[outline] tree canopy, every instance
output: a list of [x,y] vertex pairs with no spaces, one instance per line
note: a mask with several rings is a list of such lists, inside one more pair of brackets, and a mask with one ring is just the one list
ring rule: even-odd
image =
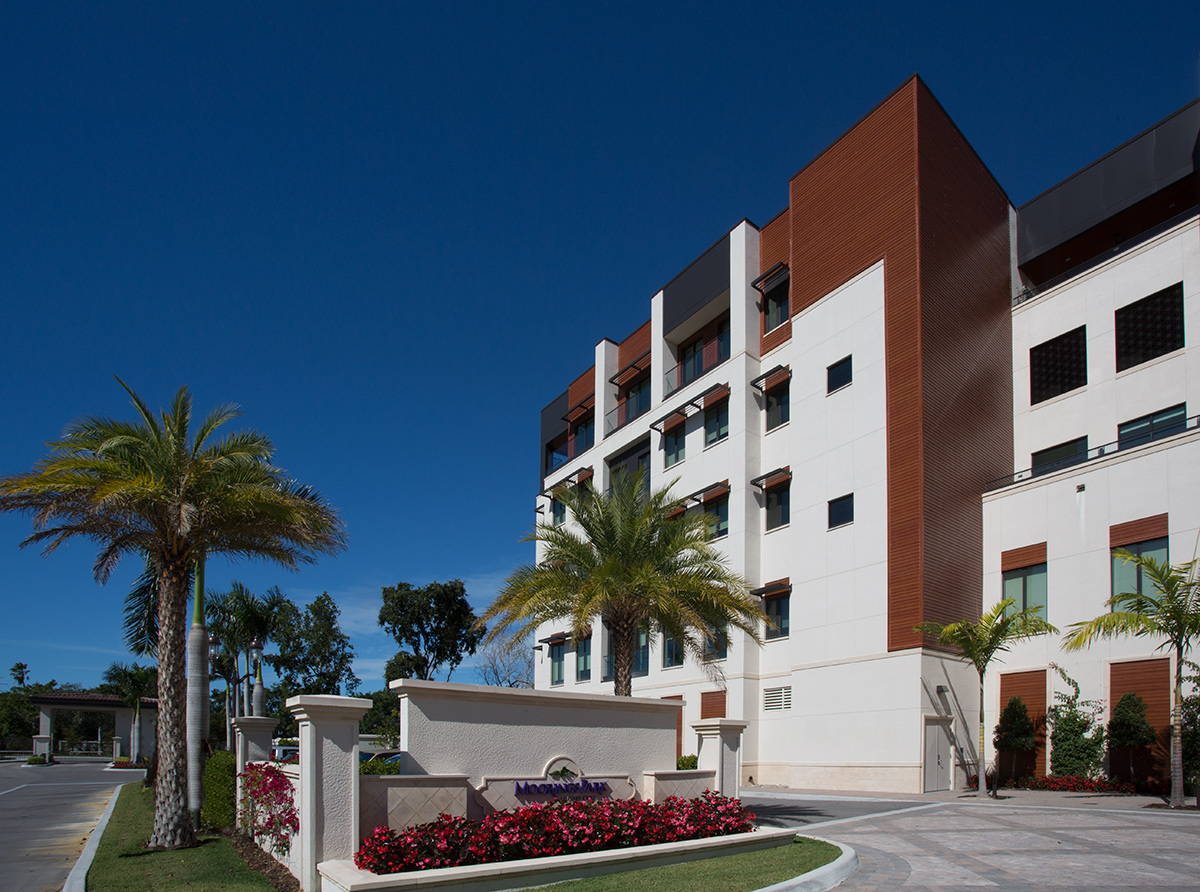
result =
[[379,625],[395,638],[401,650],[389,660],[384,673],[387,682],[398,678],[411,678],[432,680],[444,666],[448,678],[467,655],[473,655],[487,630],[477,625],[477,618],[469,603],[463,581],[454,579],[444,583],[433,582],[419,588],[403,582],[382,589],[382,604],[378,617]]
[[281,687],[291,696],[302,694],[356,694],[360,683],[352,668],[355,653],[349,638],[339,627],[340,610],[328,592],[324,592],[301,610],[290,599],[278,609],[275,638],[278,654],[264,658],[279,674]]

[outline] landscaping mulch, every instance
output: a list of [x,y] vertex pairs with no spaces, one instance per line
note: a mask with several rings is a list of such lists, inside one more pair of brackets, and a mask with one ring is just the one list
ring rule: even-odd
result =
[[250,868],[266,878],[277,892],[300,892],[301,887],[298,879],[291,874],[289,870],[274,858],[265,852],[245,833],[230,830],[223,834]]

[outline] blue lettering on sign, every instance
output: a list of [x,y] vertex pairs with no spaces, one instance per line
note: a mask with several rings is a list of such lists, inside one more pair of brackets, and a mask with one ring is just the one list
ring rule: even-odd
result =
[[593,793],[597,794],[610,792],[606,781],[589,781],[581,778],[578,782],[570,783],[563,783],[515,782],[515,795],[552,795],[556,796],[576,793]]

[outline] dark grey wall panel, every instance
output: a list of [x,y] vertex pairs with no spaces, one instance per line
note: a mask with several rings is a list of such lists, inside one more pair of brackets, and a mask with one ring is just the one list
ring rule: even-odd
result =
[[544,479],[545,457],[545,448],[548,443],[561,434],[567,432],[568,424],[564,417],[568,410],[568,391],[565,390],[541,411],[541,434],[539,442],[538,459],[538,472],[539,490]]
[[730,257],[729,238],[728,233],[664,287],[664,334],[668,336],[677,327],[730,287]]

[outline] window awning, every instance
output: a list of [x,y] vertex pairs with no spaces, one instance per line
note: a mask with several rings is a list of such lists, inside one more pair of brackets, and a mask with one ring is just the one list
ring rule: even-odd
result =
[[642,373],[648,371],[651,366],[651,352],[647,351],[620,370],[609,380],[618,387],[622,387],[640,377]]
[[752,386],[764,393],[789,380],[791,375],[789,366],[783,365],[778,365],[762,375],[754,379],[750,382]]
[[711,387],[689,402],[688,405],[701,409],[708,408],[729,397],[731,391],[728,383],[721,383]]
[[660,433],[665,433],[685,423],[688,414],[687,409],[689,404],[685,404],[651,423],[650,428]]
[[763,598],[778,596],[790,593],[792,587],[790,583],[790,577],[786,577],[781,579],[770,582],[759,588],[751,590],[751,594]]
[[595,396],[594,393],[570,409],[562,418],[570,423],[573,423],[581,419],[594,409],[595,403]]
[[784,467],[773,470],[750,481],[751,485],[760,489],[765,490],[787,483],[791,479],[790,466],[784,466]]
[[773,266],[765,273],[752,281],[751,286],[760,293],[765,294],[790,278],[790,271],[786,262],[780,261]]
[[708,502],[720,498],[729,494],[730,490],[729,481],[725,480],[713,485],[702,491],[699,497],[702,502]]

